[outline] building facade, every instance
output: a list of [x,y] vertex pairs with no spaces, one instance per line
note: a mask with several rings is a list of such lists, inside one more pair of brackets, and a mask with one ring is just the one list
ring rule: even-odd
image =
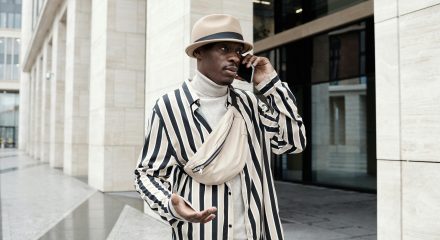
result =
[[438,187],[440,167],[440,154],[438,146],[440,142],[440,119],[438,101],[440,97],[440,74],[438,66],[440,62],[440,17],[438,13],[440,9],[440,2],[436,1],[376,0],[374,7],[375,18],[376,72],[376,100],[378,192],[378,233],[379,239],[440,239],[440,188]]
[[[87,177],[90,185],[104,192],[133,190],[133,170],[143,143],[145,118],[157,98],[193,76],[196,65],[183,51],[190,40],[191,27],[201,16],[212,13],[228,13],[240,18],[245,40],[255,43],[254,53],[270,58],[280,76],[293,90],[307,129],[308,147],[303,154],[276,156],[272,161],[272,171],[278,180],[373,192],[378,194],[378,239],[438,239],[440,235],[439,203],[440,191],[436,185],[440,168],[436,147],[440,134],[440,115],[435,111],[440,94],[436,90],[440,84],[437,65],[440,61],[438,32],[440,31],[439,3],[435,1],[381,0],[365,0],[314,1],[298,0],[262,0],[246,1],[224,0],[160,1],[126,0],[93,1],[87,0],[23,1],[21,47],[20,116],[19,147],[30,155],[73,176]],[[235,83],[237,87],[252,90],[251,85]]]
[[24,96],[20,104],[21,116],[20,148],[33,157],[56,168],[62,168],[65,174],[87,178],[90,185],[102,191],[124,191],[133,189],[133,180],[132,171],[143,143],[144,115],[145,37],[145,0],[116,0],[106,1],[68,0],[62,1],[34,0],[23,2],[23,50],[21,88]]
[[15,147],[17,146],[19,127],[19,104],[20,60],[20,52],[21,40],[20,36],[21,20],[21,0],[6,0],[4,1],[0,1],[0,148]]

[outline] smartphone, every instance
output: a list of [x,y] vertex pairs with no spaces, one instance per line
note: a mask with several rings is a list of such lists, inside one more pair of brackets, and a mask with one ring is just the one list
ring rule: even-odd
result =
[[252,65],[248,68],[247,69],[246,64],[240,64],[239,68],[237,72],[237,75],[242,78],[247,82],[251,82],[253,79],[254,70],[254,66]]

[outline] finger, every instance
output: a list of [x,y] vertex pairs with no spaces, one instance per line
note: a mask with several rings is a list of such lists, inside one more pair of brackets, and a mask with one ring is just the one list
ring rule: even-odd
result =
[[255,56],[252,56],[248,63],[247,62],[247,67],[248,69],[251,65],[255,66],[255,61],[257,61],[259,57]]
[[250,54],[247,54],[247,56],[246,54],[242,60],[242,64],[245,64],[249,62],[249,60],[254,56]]
[[191,222],[200,222],[204,219],[208,217],[211,214],[208,212],[204,211],[202,212],[197,212],[193,214],[190,215],[189,218]]
[[267,58],[263,57],[258,57],[252,64],[253,66],[257,68],[258,67],[266,65],[269,61]]
[[202,221],[200,222],[202,223],[206,223],[213,220],[216,216],[215,214],[210,214],[209,216]]
[[198,212],[195,214],[194,215],[193,220],[198,222],[202,222],[203,220],[207,218],[211,215],[216,213],[217,212],[217,208],[213,207],[206,209],[200,212]]
[[215,214],[217,212],[217,208],[213,207],[212,207],[205,209],[203,212],[203,219],[211,215],[211,214]]

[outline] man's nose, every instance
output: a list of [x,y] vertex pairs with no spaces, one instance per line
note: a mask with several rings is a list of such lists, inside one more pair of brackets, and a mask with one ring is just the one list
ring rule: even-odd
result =
[[241,61],[242,57],[241,54],[240,54],[236,52],[232,52],[228,54],[228,59],[229,61],[233,61],[234,63],[238,65]]

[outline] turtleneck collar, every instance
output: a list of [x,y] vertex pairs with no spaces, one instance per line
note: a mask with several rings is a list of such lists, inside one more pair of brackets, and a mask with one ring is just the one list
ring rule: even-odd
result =
[[217,84],[201,73],[196,69],[196,73],[193,79],[190,83],[191,83],[191,87],[195,90],[200,97],[219,97],[224,96],[227,94],[228,90],[228,86],[224,86],[220,85]]

